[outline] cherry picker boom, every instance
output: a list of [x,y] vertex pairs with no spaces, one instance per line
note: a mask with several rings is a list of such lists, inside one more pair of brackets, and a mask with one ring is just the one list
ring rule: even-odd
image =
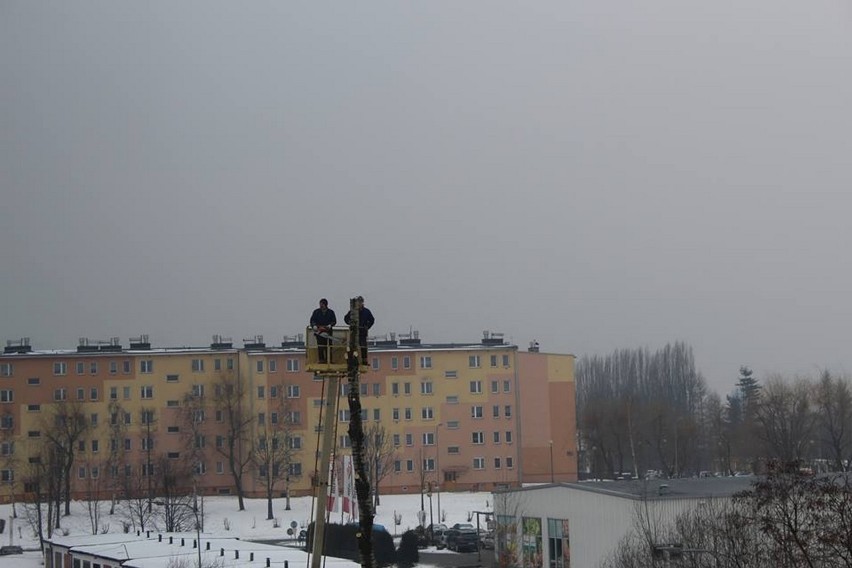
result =
[[[326,345],[318,346],[312,330],[308,330],[306,347],[308,363],[307,369],[323,377],[326,382],[326,398],[320,426],[322,431],[320,455],[315,487],[316,503],[316,516],[314,524],[311,568],[321,568],[327,513],[330,459],[334,445],[340,378],[345,375],[348,379],[348,399],[350,419],[348,431],[352,446],[356,494],[358,500],[359,522],[358,545],[362,568],[374,568],[375,562],[372,545],[372,531],[374,515],[370,498],[370,485],[364,458],[364,435],[361,417],[360,384],[360,373],[368,368],[366,360],[362,360],[362,353],[359,341],[359,327],[360,305],[357,298],[350,299],[348,341],[331,341]],[[325,357],[321,359],[318,352],[320,348],[326,349]],[[345,351],[345,365],[342,360]]]

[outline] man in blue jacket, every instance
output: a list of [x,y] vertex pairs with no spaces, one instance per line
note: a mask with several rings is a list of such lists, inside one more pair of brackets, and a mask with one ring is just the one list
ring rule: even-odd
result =
[[[364,306],[364,297],[359,295],[356,299],[356,307],[359,311],[359,342],[361,353],[360,365],[367,365],[367,344],[368,332],[375,322],[374,316],[370,310]],[[344,319],[348,325],[350,322],[350,314],[348,311]]]

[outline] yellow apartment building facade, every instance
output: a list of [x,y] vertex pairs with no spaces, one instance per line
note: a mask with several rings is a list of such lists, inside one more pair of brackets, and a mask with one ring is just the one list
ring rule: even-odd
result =
[[[310,494],[316,471],[327,379],[306,371],[305,345],[295,337],[273,346],[256,337],[239,348],[218,336],[207,348],[156,348],[143,336],[124,346],[117,341],[92,345],[82,339],[76,350],[36,350],[26,341],[9,342],[0,358],[0,500],[31,498],[37,473],[44,474],[51,444],[70,449],[74,456],[70,474],[73,495],[123,496],[157,488],[168,479],[182,491],[192,490],[207,494],[234,494],[233,467],[243,472],[241,484],[246,496],[264,497],[271,479],[274,496]],[[488,490],[531,482],[577,481],[573,355],[540,352],[536,345],[525,351],[488,334],[479,342],[460,344],[426,344],[416,338],[370,341],[369,370],[359,379],[364,429],[385,439],[380,487],[381,493],[417,493],[431,484],[444,491]],[[334,423],[337,455],[349,452],[347,382],[344,378]]]

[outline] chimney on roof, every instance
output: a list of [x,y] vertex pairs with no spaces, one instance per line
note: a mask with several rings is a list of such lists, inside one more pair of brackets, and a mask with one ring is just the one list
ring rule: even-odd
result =
[[146,351],[151,349],[151,345],[150,343],[148,334],[143,334],[136,338],[130,338],[130,350],[141,350]]
[[232,337],[225,337],[219,334],[212,335],[212,342],[210,346],[211,349],[216,350],[231,349],[233,346]]
[[263,339],[263,335],[257,335],[252,338],[244,339],[244,350],[262,350],[267,349]]
[[488,330],[484,330],[483,333],[482,345],[503,345],[504,343],[503,338],[505,333],[499,332],[492,332]]
[[32,348],[30,344],[30,337],[26,337],[18,340],[7,340],[4,350],[4,354],[23,354],[32,352]]

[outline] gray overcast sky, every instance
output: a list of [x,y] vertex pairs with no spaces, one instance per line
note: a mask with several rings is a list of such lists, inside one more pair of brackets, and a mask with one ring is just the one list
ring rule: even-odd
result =
[[683,340],[691,344],[711,387],[726,393],[744,363],[764,373],[813,373],[817,368],[852,371],[849,330],[852,313],[849,213],[852,208],[852,5],[846,0],[637,0],[528,2],[36,2],[0,1],[0,339],[31,336],[36,347],[74,347],[77,339],[150,334],[154,345],[206,345],[214,332],[241,338],[263,333],[271,344],[302,329],[319,296],[328,296],[341,316],[351,296],[362,292],[377,316],[376,332],[419,330],[426,341],[478,340],[484,328],[502,332],[523,347],[534,338],[548,351],[589,354]]

